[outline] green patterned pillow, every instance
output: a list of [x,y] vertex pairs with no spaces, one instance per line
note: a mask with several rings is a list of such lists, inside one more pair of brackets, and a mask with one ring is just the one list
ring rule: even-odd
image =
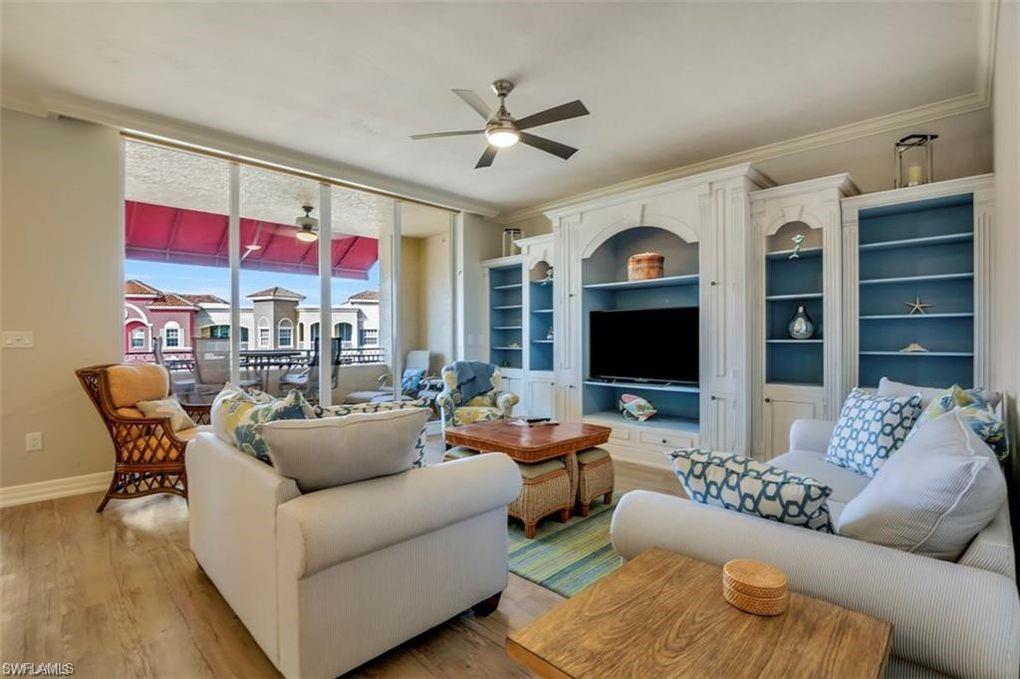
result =
[[244,410],[234,430],[235,444],[240,450],[266,463],[271,464],[266,443],[259,432],[256,425],[275,420],[300,419],[316,419],[316,411],[297,390],[291,390],[286,397],[255,405]]
[[907,437],[907,441],[925,424],[950,411],[959,409],[964,420],[971,428],[995,453],[1000,460],[1004,460],[1008,453],[1004,424],[981,395],[982,389],[963,389],[957,385],[953,385],[942,394],[931,401],[912,428]]
[[672,461],[676,475],[689,498],[693,501],[722,507],[726,509],[792,525],[802,526],[823,532],[832,532],[827,501],[832,489],[813,478],[797,474],[732,453],[722,453],[701,449],[681,449],[667,453],[667,457]]
[[975,404],[957,408],[962,418],[970,427],[993,451],[1000,462],[1005,460],[1008,454],[1005,425],[991,407]]
[[981,397],[979,390],[965,390],[958,385],[954,384],[937,397],[932,399],[916,421],[907,436],[906,440],[910,439],[924,424],[958,407],[976,405],[984,407],[985,403]]

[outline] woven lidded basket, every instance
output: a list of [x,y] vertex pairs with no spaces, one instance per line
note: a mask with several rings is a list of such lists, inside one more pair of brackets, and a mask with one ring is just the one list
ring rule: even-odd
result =
[[663,270],[664,256],[658,253],[650,252],[646,252],[633,255],[628,260],[628,281],[654,279],[663,277]]
[[728,562],[723,566],[723,595],[727,602],[740,609],[752,614],[769,616],[778,615],[786,611],[788,607],[787,579],[785,573],[779,569],[766,563],[744,559],[736,559]]

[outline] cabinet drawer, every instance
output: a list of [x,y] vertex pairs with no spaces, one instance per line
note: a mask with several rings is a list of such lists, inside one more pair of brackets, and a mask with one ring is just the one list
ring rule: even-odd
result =
[[609,439],[612,442],[628,442],[632,440],[632,430],[628,427],[613,426]]
[[694,446],[694,440],[690,436],[673,432],[657,431],[641,431],[639,434],[640,443],[651,446],[673,448],[682,448]]

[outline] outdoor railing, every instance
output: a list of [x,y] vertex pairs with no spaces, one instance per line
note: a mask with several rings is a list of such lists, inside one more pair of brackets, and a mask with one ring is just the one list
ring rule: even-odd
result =
[[[243,349],[240,364],[242,368],[271,367],[290,367],[306,365],[312,360],[313,350],[309,349],[283,350],[273,350]],[[341,349],[340,365],[375,364],[384,362],[384,353],[381,347],[350,347]],[[194,369],[194,362],[191,350],[179,352],[164,351],[164,361],[167,368],[173,371]],[[125,363],[157,363],[154,351],[133,351],[126,352]]]

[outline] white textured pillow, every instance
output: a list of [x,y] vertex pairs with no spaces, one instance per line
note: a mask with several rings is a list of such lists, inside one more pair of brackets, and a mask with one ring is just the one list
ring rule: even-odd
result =
[[309,492],[405,471],[413,466],[418,453],[415,445],[428,417],[427,409],[414,408],[309,420],[279,420],[256,425],[266,445],[272,464],[281,475],[294,479],[302,492]]
[[1006,498],[1005,479],[991,449],[974,433],[959,411],[952,411],[932,420],[887,460],[864,490],[847,504],[838,518],[837,532],[845,536],[939,559],[956,560],[975,536],[992,520]]

